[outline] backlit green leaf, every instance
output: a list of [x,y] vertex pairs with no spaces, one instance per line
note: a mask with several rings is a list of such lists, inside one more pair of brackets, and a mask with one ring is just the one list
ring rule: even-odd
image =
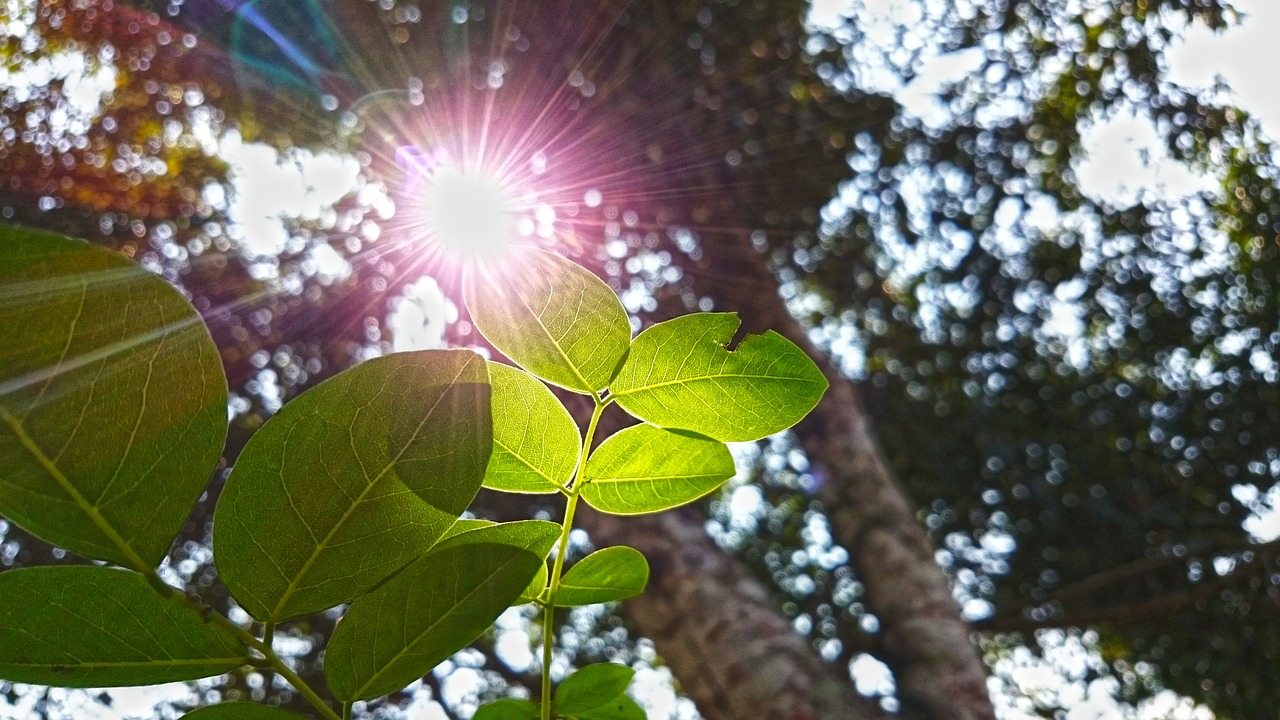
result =
[[590,272],[565,258],[535,248],[520,248],[499,267],[472,266],[464,279],[465,303],[478,329],[494,347],[537,377],[586,395],[606,388],[626,355],[630,339],[630,325],[625,311],[612,289]]
[[732,352],[726,348],[739,324],[736,313],[698,313],[651,326],[634,339],[629,356],[609,389],[617,403],[632,415],[664,428],[690,430],[724,442],[757,440],[790,427],[804,417],[817,403],[829,384],[819,369],[797,346],[773,331],[747,337]]
[[325,654],[324,672],[334,695],[345,702],[370,699],[399,690],[472,642],[520,595],[538,571],[560,532],[558,524],[539,521],[524,521],[490,526],[457,535],[409,566],[374,591],[355,600],[337,626]]
[[396,354],[369,360],[322,383],[287,404],[250,439],[228,479],[215,513],[214,544],[219,574],[244,609],[260,621],[276,621],[331,607],[359,596],[426,551],[447,532],[478,491],[492,445],[487,371],[483,359],[469,351],[435,351]]
[[578,720],[647,720],[647,714],[642,707],[626,694],[622,694],[601,706],[590,711],[578,714]]
[[513,698],[504,698],[489,703],[480,707],[473,716],[473,720],[539,720],[539,706],[528,700]]
[[600,663],[582,667],[565,679],[555,690],[553,704],[553,712],[559,715],[576,715],[597,709],[624,693],[635,673],[633,669],[627,666],[613,663]]
[[542,593],[546,589],[549,577],[549,571],[544,563],[527,587],[513,603],[513,605],[518,605],[527,604],[535,601]]
[[731,454],[723,443],[693,434],[671,431],[649,425],[642,424],[627,428],[606,439],[589,457],[584,474],[587,483],[582,490],[582,497],[592,506],[604,512],[621,515],[643,514],[677,507],[712,492],[734,474],[735,468]]
[[493,391],[493,427],[494,449],[486,472],[484,486],[497,490],[522,493],[554,493],[570,480],[576,465],[581,445],[581,438],[573,418],[545,384],[522,370],[498,363],[490,363],[489,368]]
[[54,566],[18,569],[0,573],[0,677],[9,681],[68,687],[98,687],[144,685],[216,676],[245,663],[250,655],[230,631],[204,618],[181,599],[160,596],[138,572],[99,566]]
[[[496,522],[478,519],[460,519],[455,524],[437,544],[433,549],[437,550],[446,548],[454,543],[454,538],[467,532],[481,528],[495,526]],[[545,562],[513,605],[517,605],[532,602],[542,593],[547,584],[549,574]],[[466,542],[465,539],[459,542]]]
[[561,580],[556,597],[556,606],[569,607],[622,600],[642,593],[648,581],[649,569],[643,554],[633,548],[625,546],[616,546],[602,549],[587,556],[570,568]]
[[182,716],[182,720],[304,720],[302,716],[275,707],[257,703],[247,702],[229,702],[198,709]]
[[218,352],[198,314],[176,288],[122,256],[68,237],[0,225],[0,512],[33,534],[80,554],[143,570],[158,566],[214,471],[225,442],[227,389]]

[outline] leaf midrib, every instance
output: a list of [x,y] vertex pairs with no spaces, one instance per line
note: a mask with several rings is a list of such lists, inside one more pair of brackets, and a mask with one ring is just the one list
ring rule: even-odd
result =
[[[501,572],[514,562],[520,559],[521,553],[517,552],[504,562],[482,581],[454,603],[452,607],[438,619],[430,624],[414,637],[411,642],[406,642],[403,648],[382,664],[382,668],[377,671],[354,693],[352,697],[359,697],[371,686],[375,685],[377,680],[381,678],[383,674],[391,670],[394,664],[407,654],[412,647],[441,624],[456,614],[457,610],[486,586]],[[505,547],[517,548],[524,552],[531,552],[530,548],[537,542],[530,542],[524,545],[505,545]]]
[[[531,314],[535,321],[542,330],[557,352],[565,362],[583,389],[594,394],[595,390],[583,375],[576,364],[568,355],[551,331],[542,320],[541,316],[521,297],[517,295],[520,304]],[[554,289],[552,291],[554,297]]]
[[506,451],[510,455],[552,485],[551,492],[564,486],[540,469],[522,455],[500,440],[495,439],[494,444]]
[[76,505],[90,520],[98,530],[112,542],[134,568],[143,573],[150,573],[153,569],[101,514],[98,510],[79,490],[27,432],[22,422],[0,405],[0,417],[10,428],[19,442],[45,470],[49,475],[71,498]]
[[[720,477],[720,473],[702,473],[700,474],[678,475],[654,475],[631,477],[592,477],[588,476],[586,480],[589,484],[606,483],[620,483],[629,482],[633,483],[646,482],[665,480],[677,480],[707,478],[713,478]],[[732,477],[733,473],[732,471],[724,478]]]
[[720,379],[760,379],[783,382],[795,382],[813,384],[821,384],[821,380],[802,377],[755,374],[745,373],[721,373],[709,375],[700,375],[673,379],[660,382],[636,386],[623,390],[610,389],[612,398],[616,400],[627,396],[668,386]]
[[282,612],[287,602],[298,589],[298,583],[306,575],[337,532],[343,527],[367,495],[396,464],[424,426],[431,418],[448,390],[475,360],[469,358],[462,364],[443,392],[441,392],[418,424],[410,438],[401,448],[394,458],[387,462],[374,478],[367,483],[365,487],[350,504],[339,519],[321,541],[316,544],[315,548],[287,586],[285,591],[269,614],[269,619],[279,620],[278,614]]

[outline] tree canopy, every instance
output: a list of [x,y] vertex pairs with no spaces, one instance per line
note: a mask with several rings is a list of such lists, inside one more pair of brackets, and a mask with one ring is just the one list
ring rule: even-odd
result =
[[[1223,88],[1183,88],[1169,79],[1169,51],[1189,26],[1225,29],[1240,19],[1218,0],[1012,1],[850,3],[841,19],[815,27],[801,1],[481,2],[30,0],[8,3],[0,70],[0,207],[4,220],[58,230],[118,249],[185,290],[208,321],[232,386],[228,468],[251,433],[288,398],[329,375],[393,348],[391,315],[430,275],[440,293],[440,338],[457,346],[482,342],[460,309],[464,288],[444,257],[424,243],[416,208],[425,170],[443,152],[500,166],[521,192],[525,238],[595,268],[644,325],[692,309],[738,311],[748,332],[772,326],[824,360],[833,387],[816,414],[789,434],[741,452],[742,477],[702,509],[628,524],[590,519],[592,537],[624,538],[647,553],[656,571],[648,594],[621,607],[628,628],[651,641],[705,718],[733,717],[799,696],[813,716],[990,717],[985,675],[993,675],[1001,712],[1052,716],[1071,696],[1021,687],[1009,669],[1028,653],[1050,656],[1068,637],[1092,658],[1065,675],[1078,684],[1109,677],[1120,697],[1136,703],[1168,688],[1227,717],[1262,717],[1280,701],[1264,669],[1277,662],[1277,540],[1250,531],[1258,514],[1271,512],[1280,465],[1278,173],[1269,137]],[[1108,161],[1090,150],[1090,133],[1115,121],[1150,125],[1158,142],[1147,159],[1192,181],[1097,190]],[[212,501],[191,517],[170,566],[192,591],[228,602],[205,551]],[[582,615],[576,662],[621,651],[646,659],[646,645],[622,647],[614,617]],[[7,566],[70,561],[6,523],[0,560]],[[477,663],[495,694],[530,681],[495,654],[490,636]],[[846,668],[869,657],[885,663],[894,684],[855,698]],[[303,672],[317,672],[311,633],[330,634],[333,619],[319,616],[294,625]],[[217,691],[228,697],[287,692],[238,676]],[[940,56],[965,68],[955,80],[929,85]],[[502,500],[482,494],[478,512],[507,516]],[[719,608],[747,619],[733,631]],[[281,210],[248,202],[283,196]]]

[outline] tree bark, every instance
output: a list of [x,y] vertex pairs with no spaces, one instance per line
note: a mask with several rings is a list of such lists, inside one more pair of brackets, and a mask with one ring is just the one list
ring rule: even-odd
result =
[[[831,386],[813,413],[794,429],[821,483],[818,493],[830,521],[834,537],[850,552],[851,564],[866,588],[865,607],[879,619],[879,655],[893,672],[903,714],[909,717],[975,720],[995,717],[986,686],[985,668],[971,639],[972,628],[963,619],[951,592],[949,580],[934,560],[935,548],[906,493],[893,474],[874,436],[853,384],[829,364],[820,362]],[[736,251],[717,243],[708,246],[708,257],[717,277],[733,278],[734,309],[743,309],[748,332],[774,328],[816,360],[825,357],[786,308],[764,256],[742,247]]]
[[627,614],[636,630],[652,640],[706,720],[735,720],[745,718],[796,720],[887,718],[888,714],[874,701],[857,695],[844,668],[822,661],[807,640],[793,630],[777,608],[767,587],[708,538],[697,512],[688,508],[654,515],[620,518],[585,510],[580,517],[595,538],[623,539],[646,555],[652,572],[647,592],[626,602]]

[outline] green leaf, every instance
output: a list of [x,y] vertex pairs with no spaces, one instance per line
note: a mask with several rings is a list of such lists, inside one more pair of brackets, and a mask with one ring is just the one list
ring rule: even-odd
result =
[[724,442],[757,440],[792,426],[814,408],[829,384],[819,369],[797,346],[773,331],[747,337],[732,351],[726,349],[740,323],[735,313],[698,313],[654,325],[637,336],[626,361],[609,390],[617,403],[632,415],[663,428],[690,430]]
[[246,663],[250,654],[230,631],[206,619],[181,598],[161,596],[139,572],[99,566],[48,566],[12,570],[0,573],[0,677],[10,681],[67,687],[99,687],[144,685],[196,679],[220,674]]
[[633,669],[627,666],[613,663],[600,663],[582,667],[561,682],[554,694],[553,713],[563,715],[576,715],[595,710],[623,694],[635,673]]
[[642,424],[627,428],[606,439],[589,457],[584,473],[585,484],[580,494],[590,505],[603,512],[620,515],[643,514],[673,508],[708,494],[720,486],[736,472],[731,454],[723,443],[703,437]]
[[538,720],[540,707],[529,700],[513,698],[504,698],[486,704],[479,707],[471,720]]
[[271,706],[249,702],[230,702],[201,708],[182,716],[182,720],[305,720],[302,716]]
[[615,546],[594,552],[571,567],[561,580],[556,597],[556,606],[561,607],[572,607],[597,603],[619,601],[642,593],[648,581],[649,571],[646,559],[639,551],[627,546]]
[[545,563],[537,573],[526,588],[512,605],[521,605],[531,603],[538,599],[546,588],[548,583],[549,573]]
[[119,254],[59,235],[0,225],[0,513],[40,538],[85,556],[148,571],[160,563],[216,467],[226,438],[227,387],[218,352],[197,313],[176,288]]
[[487,371],[483,359],[469,351],[433,351],[394,354],[370,360],[323,382],[287,404],[249,440],[228,480],[214,515],[214,546],[220,577],[247,612],[261,621],[277,621],[324,609],[358,597],[425,552],[453,527],[456,519],[477,494],[492,445]]
[[545,384],[524,371],[498,363],[488,363],[493,392],[492,404],[494,449],[485,476],[484,485],[492,489],[520,493],[554,493],[570,481],[576,465],[581,446],[581,438],[573,418]]
[[499,267],[472,266],[464,278],[464,301],[477,328],[493,346],[534,375],[575,392],[590,394],[606,388],[627,354],[631,331],[626,312],[613,291],[592,273],[565,258],[534,248],[520,248]]
[[622,694],[605,704],[588,712],[578,714],[578,720],[647,720],[647,713],[628,695]]
[[[440,550],[454,544],[454,538],[465,533],[482,528],[497,525],[492,521],[477,519],[460,519],[435,546],[432,550]],[[547,584],[549,574],[545,562],[513,605],[526,604],[532,602],[541,595]],[[467,542],[466,538],[458,542]]]
[[325,653],[324,672],[334,695],[345,702],[375,698],[401,689],[474,640],[515,601],[541,567],[560,532],[559,524],[531,520],[490,526],[458,535],[413,563],[374,591],[355,600],[335,630]]

